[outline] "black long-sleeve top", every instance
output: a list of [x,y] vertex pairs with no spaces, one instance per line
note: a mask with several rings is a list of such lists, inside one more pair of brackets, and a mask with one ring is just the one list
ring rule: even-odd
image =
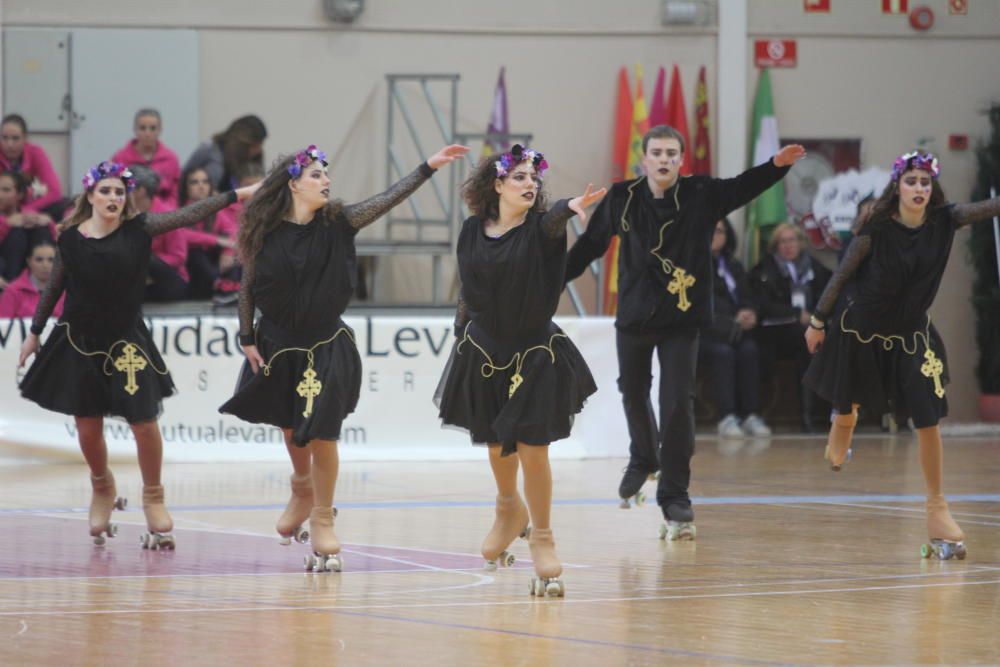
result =
[[255,257],[245,258],[239,298],[240,343],[244,345],[254,344],[253,321],[255,308],[259,308],[264,318],[281,329],[289,342],[315,342],[335,329],[353,294],[357,279],[355,237],[360,230],[375,221],[401,202],[432,176],[435,170],[424,163],[387,190],[358,203],[341,206],[332,203],[321,209],[310,222],[300,225],[286,220],[265,238],[261,250]]
[[132,327],[140,316],[151,252],[152,237],[194,224],[237,201],[235,191],[211,197],[174,211],[141,214],[122,222],[120,226],[106,236],[98,238],[85,237],[76,225],[60,234],[57,253],[51,276],[41,297],[31,327],[31,333],[41,334],[63,290],[67,295],[61,321],[68,322],[75,332],[100,339],[110,339],[122,335]]
[[660,199],[654,198],[644,177],[614,184],[594,213],[585,232],[568,252],[566,282],[579,276],[591,262],[605,254],[614,234],[620,237],[618,263],[618,309],[615,327],[632,331],[660,331],[674,328],[707,326],[712,322],[713,278],[710,245],[715,225],[719,219],[747,203],[784,177],[790,167],[778,167],[771,160],[730,179],[720,179],[702,176],[683,177]]

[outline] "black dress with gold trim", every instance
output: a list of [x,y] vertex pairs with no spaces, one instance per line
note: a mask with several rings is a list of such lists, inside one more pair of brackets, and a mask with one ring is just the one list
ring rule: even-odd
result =
[[[285,221],[266,237],[258,255],[244,263],[239,309],[241,344],[255,344],[265,364],[255,375],[248,362],[244,362],[233,397],[219,408],[220,412],[234,415],[245,421],[291,429],[294,444],[305,447],[312,439],[339,440],[344,419],[355,410],[360,394],[362,365],[352,331],[341,318],[357,285],[356,234],[410,195],[435,172],[425,163],[386,191],[357,204],[330,203],[306,225]],[[254,328],[254,308],[259,308],[261,315]]]
[[565,199],[560,201],[544,216],[531,211],[523,223],[496,239],[485,235],[482,220],[473,216],[464,222],[456,248],[462,287],[456,327],[457,339],[435,395],[442,423],[468,431],[474,443],[502,443],[504,455],[515,451],[517,442],[541,446],[569,436],[575,414],[579,413],[588,397],[596,391],[596,384],[579,350],[551,319],[558,306],[566,263],[566,225],[572,214]]
[[23,396],[49,410],[80,417],[117,416],[132,424],[156,419],[162,411],[162,399],[174,394],[175,386],[143,320],[141,308],[153,236],[193,224],[236,201],[235,192],[209,198],[177,211],[136,215],[102,238],[85,237],[75,225],[60,234],[55,265],[33,320],[31,331],[40,336],[63,290],[67,291],[64,313],[39,351],[19,387]]
[[814,314],[822,320],[829,316],[845,283],[853,277],[855,290],[842,310],[826,324],[826,339],[812,361],[803,382],[845,415],[852,410],[852,404],[859,404],[876,414],[893,413],[900,423],[911,417],[916,428],[935,426],[948,412],[946,393],[948,370],[944,344],[927,314],[938,290],[958,227],[1000,213],[1000,198],[974,204],[944,206],[928,211],[924,224],[912,229],[893,219],[868,222],[858,234],[824,292]]

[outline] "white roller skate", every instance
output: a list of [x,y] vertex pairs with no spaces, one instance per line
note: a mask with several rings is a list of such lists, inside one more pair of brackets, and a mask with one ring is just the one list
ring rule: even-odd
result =
[[143,509],[147,524],[147,532],[140,536],[140,543],[143,549],[158,550],[174,550],[176,546],[175,538],[171,533],[173,526],[172,518],[165,508],[164,499],[164,488],[163,485],[143,486]]
[[690,505],[673,503],[667,506],[665,522],[659,527],[659,539],[673,541],[687,540],[692,541],[696,539],[696,529],[693,510]]
[[281,536],[280,545],[290,545],[292,540],[302,544],[309,542],[309,531],[302,526],[309,517],[314,503],[312,481],[308,475],[300,477],[293,474],[290,479],[292,494],[284,511],[276,525],[276,530]]
[[633,506],[639,507],[645,503],[646,497],[642,488],[646,481],[657,481],[660,476],[660,471],[651,471],[630,465],[623,470],[624,474],[619,487],[619,496],[621,500],[618,506],[622,509],[628,509]]
[[555,552],[555,546],[551,529],[542,529],[534,528],[529,538],[529,546],[536,575],[530,581],[529,591],[531,596],[542,597],[564,597],[565,591],[564,583],[559,578],[563,570]]
[[314,507],[310,513],[310,539],[314,552],[312,556],[306,556],[304,560],[306,572],[341,572],[343,565],[342,559],[339,554],[341,546],[333,531],[334,518],[338,515],[336,508],[328,507]]
[[485,560],[484,570],[495,571],[498,566],[508,567],[512,566],[516,559],[507,549],[517,537],[528,539],[531,533],[528,511],[518,494],[511,496],[497,496],[494,522],[481,547],[481,552]]
[[113,510],[124,510],[127,505],[127,498],[117,497],[114,477],[109,469],[102,477],[91,476],[92,488],[92,497],[89,514],[90,534],[95,545],[104,545],[107,538],[115,537],[118,531],[118,526],[109,522]]

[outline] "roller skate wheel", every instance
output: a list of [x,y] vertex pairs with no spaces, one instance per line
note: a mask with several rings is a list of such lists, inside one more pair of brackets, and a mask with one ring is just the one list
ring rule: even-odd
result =
[[634,498],[634,502],[637,507],[644,505],[646,498],[644,492],[640,490],[635,494]]
[[100,546],[104,545],[106,541],[104,536],[102,535],[98,535],[93,537],[93,543],[96,545]]
[[304,544],[308,543],[310,535],[309,531],[300,527],[295,531],[294,538],[299,544]]
[[174,551],[176,547],[176,543],[174,537],[171,535],[160,536],[159,547],[162,550],[169,550]]
[[324,569],[327,571],[340,572],[342,569],[342,560],[338,553],[326,557],[324,565]]
[[125,510],[127,503],[127,499],[122,497],[117,497],[114,504],[114,509],[121,510]]
[[291,538],[289,537],[281,537],[279,540],[279,544],[285,546],[287,546],[291,544]]
[[140,543],[143,549],[147,549],[150,548],[149,541],[149,536],[146,534],[141,534],[139,540],[140,538]]
[[514,554],[504,551],[500,556],[500,564],[505,567],[511,567],[514,563],[516,559]]
[[562,581],[558,579],[549,579],[545,585],[545,593],[550,597],[564,597],[564,586]]
[[309,556],[305,556],[304,561],[305,571],[310,573],[313,569],[313,557]]
[[520,535],[521,538],[527,540],[529,539],[532,531],[532,528],[529,524]]
[[542,597],[545,593],[545,583],[541,578],[533,577],[530,582],[529,590],[531,595],[537,597]]
[[118,526],[115,524],[109,524],[106,532],[107,532],[108,537],[115,537],[118,533]]
[[631,505],[628,499],[622,499],[619,504],[619,508],[622,509],[630,509]]
[[484,564],[484,570],[489,571],[497,571],[497,562],[494,560],[486,560]]
[[668,533],[668,529],[666,524],[660,524],[658,531],[658,536],[660,540],[666,540]]
[[960,544],[956,547],[956,551],[955,555],[958,560],[963,560],[966,558],[967,552],[964,545]]
[[927,544],[922,544],[920,548],[920,554],[922,558],[927,559],[932,555],[933,551],[931,545]]

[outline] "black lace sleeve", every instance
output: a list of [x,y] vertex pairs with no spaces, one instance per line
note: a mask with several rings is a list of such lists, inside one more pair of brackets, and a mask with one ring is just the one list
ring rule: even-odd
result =
[[466,302],[465,301],[461,290],[460,288],[459,292],[454,323],[454,333],[456,337],[460,337],[463,333],[470,319]]
[[184,227],[192,225],[223,209],[237,201],[236,191],[228,191],[202,200],[174,211],[155,213],[147,213],[145,219],[145,229],[151,236],[155,236]]
[[540,222],[541,228],[546,237],[553,239],[561,238],[566,235],[566,228],[569,221],[575,214],[568,206],[569,200],[563,199],[557,201],[543,216]]
[[418,168],[383,192],[358,203],[348,205],[344,207],[342,214],[353,229],[359,230],[372,223],[382,216],[409,196],[434,174],[434,170],[424,161]]
[[39,335],[43,332],[47,321],[52,314],[59,299],[65,288],[65,271],[60,255],[57,251],[50,277],[42,294],[34,315],[30,329],[32,334]]
[[254,321],[255,305],[253,295],[253,288],[255,277],[255,258],[244,258],[239,294],[238,308],[239,330],[239,341],[241,345],[253,345],[256,343],[253,329]]
[[1000,216],[1000,197],[995,198],[972,203],[962,204],[957,204],[952,207],[952,219],[956,228],[960,228],[981,220],[988,219],[996,216]]
[[825,321],[833,310],[839,295],[847,281],[854,275],[864,259],[869,255],[871,248],[871,236],[866,234],[857,237],[852,241],[844,258],[838,266],[823,292],[815,309],[814,314],[816,318]]

